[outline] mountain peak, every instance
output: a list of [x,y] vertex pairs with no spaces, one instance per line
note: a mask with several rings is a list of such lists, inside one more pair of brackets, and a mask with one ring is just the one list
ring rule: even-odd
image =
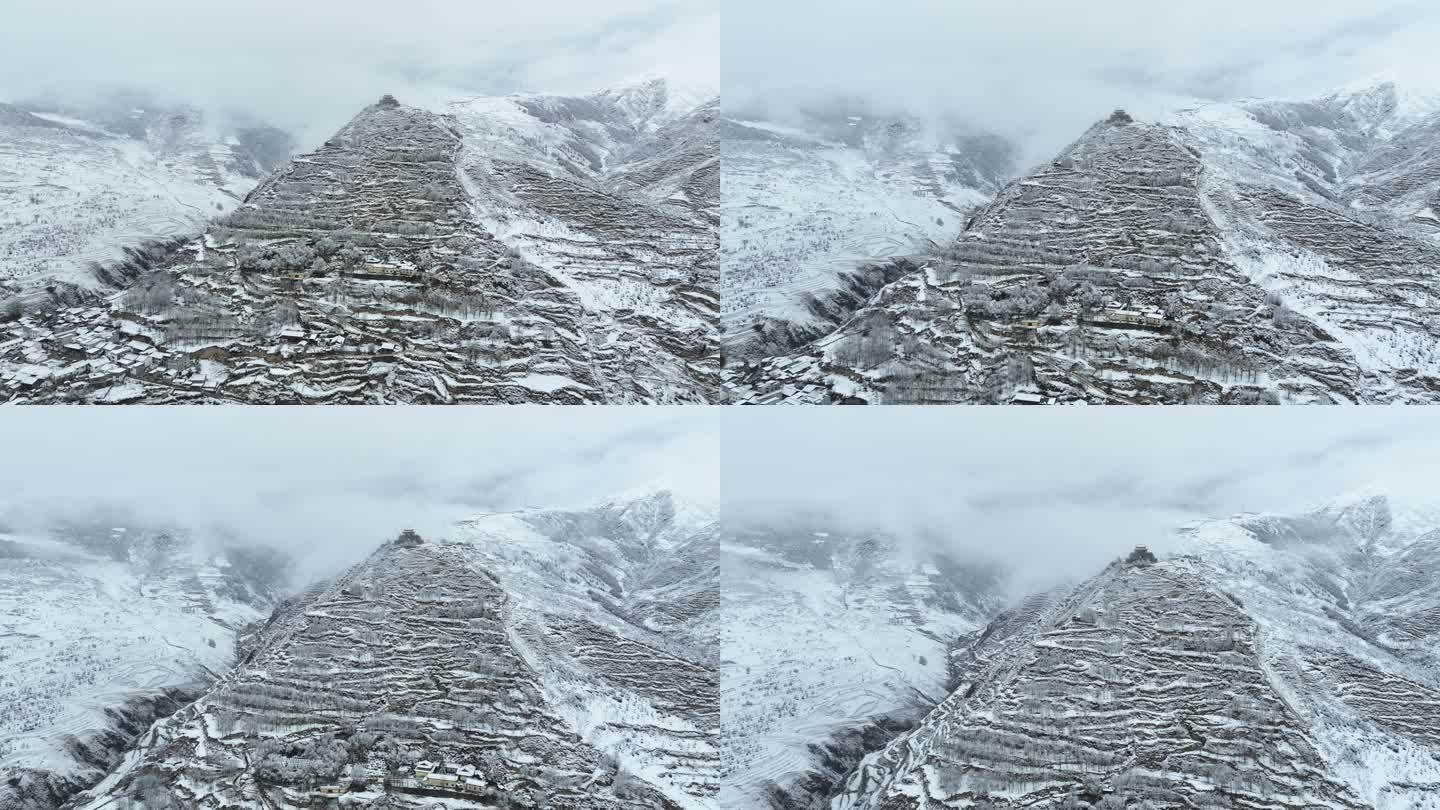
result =
[[1411,81],[1394,72],[1384,72],[1345,86],[1323,97],[1321,101],[1337,107],[1352,116],[1364,126],[1381,134],[1399,129],[1440,113],[1440,88]]
[[606,89],[594,94],[592,98],[602,103],[612,106],[642,129],[654,129],[681,117],[719,95],[705,88],[684,86],[667,77],[651,75]]

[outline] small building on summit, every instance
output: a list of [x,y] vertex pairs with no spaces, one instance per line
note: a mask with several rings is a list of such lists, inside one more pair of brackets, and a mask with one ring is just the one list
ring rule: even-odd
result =
[[1143,545],[1138,545],[1124,561],[1129,565],[1148,566],[1158,562],[1158,558]]
[[395,545],[401,547],[416,547],[424,543],[423,538],[412,529],[405,529],[394,541]]
[[401,106],[397,99],[392,94],[384,94],[376,105],[383,108],[397,108]]

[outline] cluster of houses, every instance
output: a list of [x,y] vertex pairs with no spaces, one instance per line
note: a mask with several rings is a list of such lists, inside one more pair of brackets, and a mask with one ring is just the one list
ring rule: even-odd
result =
[[[449,765],[436,761],[422,760],[414,764],[413,770],[408,768],[392,774],[383,781],[387,790],[410,791],[439,791],[471,796],[487,794],[490,785],[476,766],[467,764]],[[312,791],[313,795],[320,797],[337,797],[349,792],[342,784],[321,785]]]
[[824,404],[829,401],[830,390],[826,386],[813,382],[806,382],[806,378],[813,379],[820,373],[820,359],[809,355],[765,361],[770,365],[764,376],[764,388],[752,388],[727,372],[722,388],[734,404],[751,405],[793,404],[797,405]]
[[[46,379],[82,372],[87,380],[149,371],[164,363],[168,353],[156,345],[156,327],[129,319],[113,318],[111,311],[98,307],[75,310],[60,309],[43,321],[33,315],[22,318],[6,332],[0,332],[0,389],[21,393]],[[160,373],[179,373],[169,369],[162,369]]]

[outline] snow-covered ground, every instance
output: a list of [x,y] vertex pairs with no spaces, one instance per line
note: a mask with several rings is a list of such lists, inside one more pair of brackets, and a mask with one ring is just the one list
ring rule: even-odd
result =
[[[1440,232],[1430,214],[1440,187],[1439,107],[1389,82],[1305,101],[1254,100],[1187,107],[1148,124],[1119,111],[1099,122],[1053,159],[1000,190],[954,240],[866,289],[823,331],[782,336],[795,339],[726,367],[724,387],[737,402],[998,403],[1424,403],[1440,399],[1440,323],[1432,315],[1440,303]],[[766,242],[801,243],[814,228],[782,228]],[[782,223],[804,205],[771,211]],[[758,262],[760,270],[780,273],[788,264]],[[745,330],[746,339],[765,341],[765,330]]]
[[797,784],[820,768],[815,747],[876,722],[913,720],[946,695],[946,646],[982,624],[987,612],[998,605],[996,592],[954,593],[955,586],[926,555],[912,553],[883,536],[858,535],[818,526],[760,531],[750,529],[728,532],[722,548],[722,656],[723,804],[732,808],[767,808],[767,790],[804,793]]
[[93,122],[70,116],[46,113],[32,115],[10,106],[17,114],[0,117],[0,282],[24,287],[29,282],[53,278],[85,286],[97,283],[89,271],[92,263],[106,264],[123,258],[125,248],[199,233],[211,219],[231,210],[274,164],[193,110],[134,110],[129,116],[127,132],[114,131],[115,122]]
[[1246,514],[1183,526],[1171,552],[1159,560],[1139,549],[1082,584],[1026,600],[953,649],[953,691],[915,727],[873,753],[831,794],[833,810],[903,806],[917,808],[1110,806],[1327,808],[1353,810],[1432,810],[1440,806],[1440,658],[1434,653],[1440,629],[1440,511],[1434,502],[1396,501],[1380,490],[1359,491],[1295,514]]
[[[310,806],[323,786],[360,803],[384,798],[396,807],[430,807],[436,797],[454,807],[492,806],[511,798],[521,806],[608,810],[638,807],[718,808],[715,515],[705,503],[687,504],[663,490],[647,490],[571,511],[535,509],[475,516],[456,525],[449,540],[404,534],[333,580],[317,584],[281,606],[257,633],[250,653],[191,705],[152,729],[144,749],[82,799],[97,810],[135,792],[143,773],[165,773],[163,788],[187,805],[234,808]],[[415,763],[438,761],[448,775],[464,770],[475,777],[474,792],[416,795]]]
[[1303,515],[1250,515],[1201,523],[1183,530],[1179,551],[1194,553],[1217,566],[1223,587],[1240,599],[1260,629],[1262,656],[1271,679],[1306,719],[1319,750],[1336,773],[1377,810],[1433,810],[1440,807],[1440,659],[1434,643],[1440,635],[1440,596],[1431,578],[1440,560],[1440,508],[1431,503],[1394,502],[1379,488],[1369,488],[1323,504]]
[[844,276],[870,264],[931,251],[961,230],[970,211],[988,200],[1010,169],[1002,158],[994,176],[974,170],[981,157],[965,151],[976,146],[927,134],[908,123],[895,124],[853,116],[845,139],[762,121],[728,120],[724,132],[722,183],[724,189],[721,230],[723,305],[722,316],[728,349],[742,349],[751,337],[751,323],[773,319],[807,329],[818,326],[808,303],[844,287]]
[[[265,615],[270,605],[236,577],[224,555],[210,555],[176,537],[173,543],[154,537],[128,539],[126,527],[114,527],[113,555],[44,535],[0,535],[0,704],[8,708],[0,714],[0,771],[19,776],[32,771],[63,780],[73,778],[82,783],[99,778],[94,764],[78,761],[75,739],[105,751],[102,735],[108,734],[128,702],[160,699],[168,689],[196,690],[232,665],[237,630]],[[0,798],[9,788],[0,784]]]

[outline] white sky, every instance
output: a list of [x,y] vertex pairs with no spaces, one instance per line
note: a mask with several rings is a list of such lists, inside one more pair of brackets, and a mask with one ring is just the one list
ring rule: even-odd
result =
[[0,14],[0,99],[15,100],[55,88],[82,89],[98,82],[131,85],[210,108],[239,107],[299,134],[307,142],[324,139],[365,105],[389,91],[408,103],[431,102],[456,95],[521,91],[583,93],[660,74],[690,85],[718,88],[719,0],[529,0],[507,3],[466,0],[302,0],[248,0],[241,4],[169,0],[58,2],[51,0],[6,0]]
[[6,505],[64,513],[97,501],[128,506],[158,521],[177,521],[203,533],[213,526],[233,530],[248,538],[287,549],[298,558],[301,578],[329,574],[361,558],[406,527],[431,537],[444,537],[451,522],[477,513],[521,508],[582,506],[627,490],[663,484],[686,497],[715,502],[718,486],[718,439],[712,414],[702,408],[505,408],[263,408],[8,409],[0,421],[0,514]]
[[530,506],[567,508],[658,483],[712,504],[719,493],[727,517],[818,509],[856,524],[942,544],[955,552],[991,554],[1022,562],[1026,586],[1086,576],[1139,542],[1163,549],[1169,532],[1187,521],[1248,511],[1293,512],[1368,486],[1380,486],[1402,498],[1440,499],[1432,489],[1440,471],[1440,424],[1430,409],[1252,408],[1117,408],[1030,409],[1010,408],[762,409],[724,408],[432,408],[10,409],[0,421],[0,505],[76,511],[95,501],[131,506],[143,515],[208,530],[219,526],[293,551],[302,578],[332,573],[408,526],[430,536],[445,536],[450,522],[476,513]]
[[864,0],[726,0],[723,57],[725,103],[732,111],[766,106],[775,117],[794,106],[841,95],[859,98],[883,112],[903,110],[926,116],[952,115],[1007,134],[1027,132],[1047,149],[1058,149],[1117,106],[1146,119],[1180,97],[1313,96],[1388,71],[1413,81],[1435,83],[1440,75],[1440,4],[1414,0],[1197,0],[1191,3],[1138,0],[891,0],[878,4]]
[[938,536],[944,549],[1003,557],[1019,566],[1026,587],[1088,577],[1109,561],[1141,543],[1163,550],[1173,529],[1189,521],[1250,511],[1289,513],[1376,485],[1400,498],[1440,502],[1433,485],[1440,476],[1440,421],[1431,409],[1243,408],[942,408],[868,409],[732,409],[723,414],[724,448],[722,483],[726,517],[779,514],[799,508],[833,514],[859,528],[881,529],[905,537]]

